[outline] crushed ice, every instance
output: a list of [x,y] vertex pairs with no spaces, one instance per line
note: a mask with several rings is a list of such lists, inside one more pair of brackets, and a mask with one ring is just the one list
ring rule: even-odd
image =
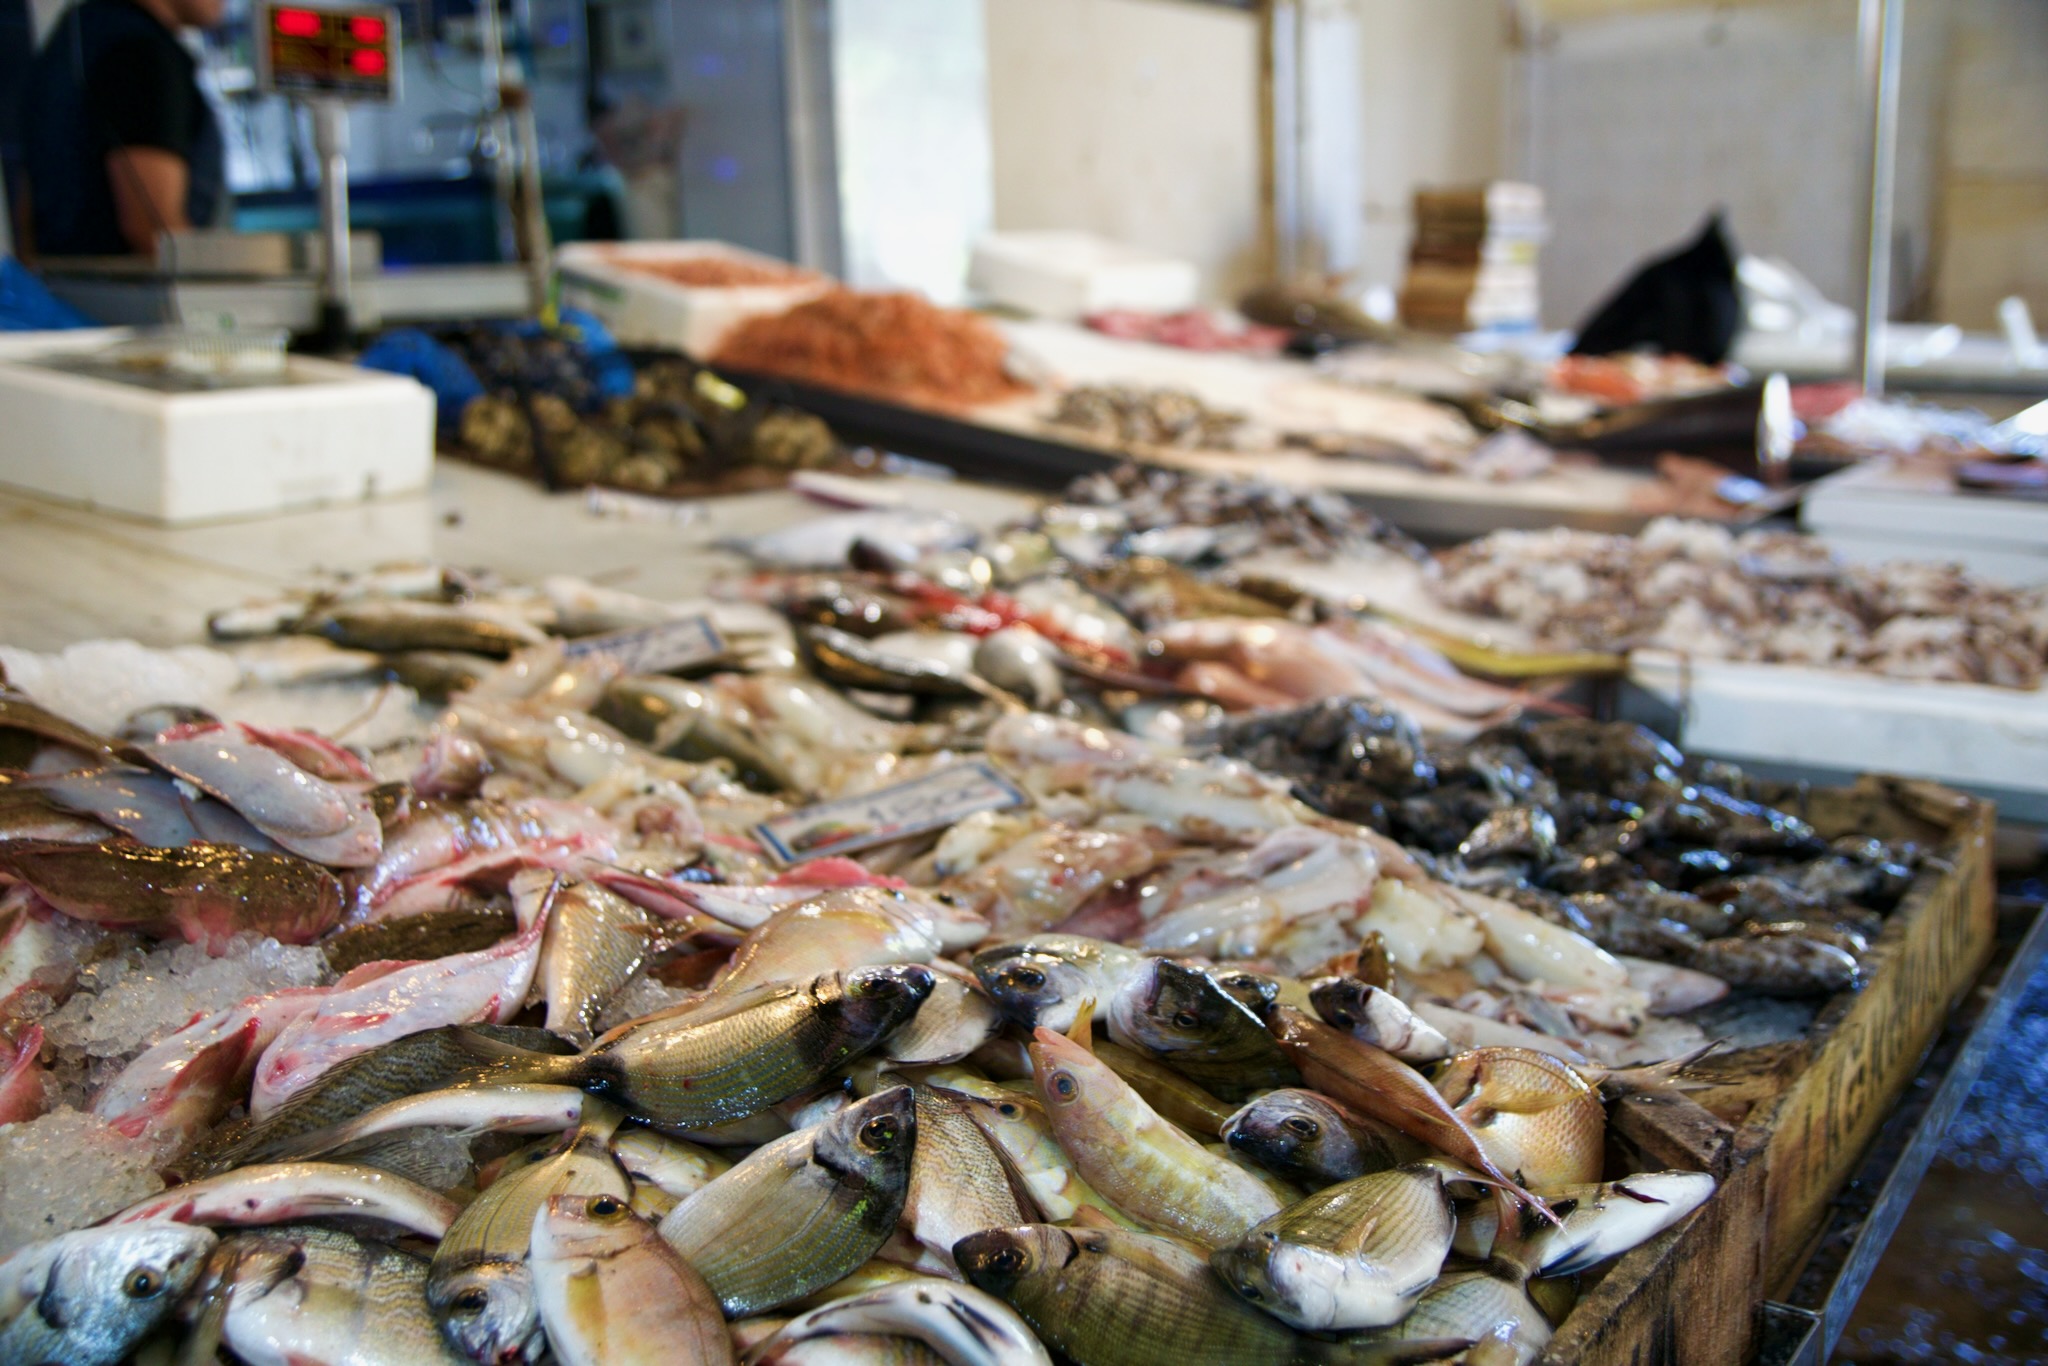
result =
[[289,988],[322,985],[332,980],[323,952],[316,947],[287,947],[274,939],[245,934],[232,939],[221,956],[211,958],[198,946],[183,944],[131,949],[91,963],[81,971],[77,993],[42,1021],[46,1036],[44,1059],[56,1088],[55,1101],[80,1106],[126,1062],[197,1017],[232,1007],[249,998]]
[[87,1226],[163,1189],[164,1183],[152,1168],[150,1147],[119,1135],[99,1118],[70,1108],[57,1108],[35,1120],[0,1127],[0,1259],[27,1244]]
[[633,979],[611,1000],[600,1014],[596,1023],[597,1031],[602,1033],[628,1021],[667,1009],[698,994],[690,990],[668,986],[643,973]]

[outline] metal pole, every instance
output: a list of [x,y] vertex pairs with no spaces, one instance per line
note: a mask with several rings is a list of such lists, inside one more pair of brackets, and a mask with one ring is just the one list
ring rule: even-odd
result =
[[1859,0],[1858,35],[1861,74],[1869,132],[1869,166],[1864,247],[1865,284],[1857,346],[1857,370],[1864,391],[1874,397],[1883,394],[1885,386],[1885,329],[1889,311],[1892,262],[1892,234],[1896,173],[1898,109],[1904,0]]
[[1276,7],[1280,0],[1260,0],[1257,13],[1258,41],[1257,102],[1258,134],[1258,231],[1257,252],[1262,279],[1269,281],[1279,279],[1279,247],[1280,231],[1278,198],[1276,76]]
[[346,105],[336,99],[323,98],[312,101],[314,141],[320,169],[320,222],[324,251],[319,333],[328,350],[345,346],[352,330],[351,277],[348,173],[349,125]]
[[834,142],[831,15],[828,0],[782,0],[786,116],[788,121],[794,258],[799,264],[834,276],[843,272],[839,200]]
[[480,0],[477,11],[480,53],[479,74],[485,105],[480,124],[490,143],[490,166],[494,191],[494,215],[501,260],[520,260],[513,134],[503,101],[505,63],[502,24],[498,11],[499,0]]

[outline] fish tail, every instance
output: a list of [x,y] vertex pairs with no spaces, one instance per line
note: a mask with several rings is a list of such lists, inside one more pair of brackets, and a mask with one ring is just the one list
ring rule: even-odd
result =
[[1580,1067],[1577,1071],[1598,1086],[1609,1099],[1640,1093],[1680,1092],[1710,1084],[1707,1080],[1686,1075],[1696,1064],[1728,1047],[1726,1040],[1716,1039],[1685,1053],[1659,1062],[1619,1068]]
[[1540,1257],[1530,1242],[1544,1224],[1561,1226],[1562,1221],[1546,1202],[1517,1186],[1496,1186],[1494,1193],[1497,1210],[1497,1229],[1490,1255],[1493,1260],[1512,1270],[1524,1282],[1535,1273]]

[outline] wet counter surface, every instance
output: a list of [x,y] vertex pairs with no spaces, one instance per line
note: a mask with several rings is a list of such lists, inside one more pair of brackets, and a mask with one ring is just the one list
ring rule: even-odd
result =
[[1839,1341],[1834,1360],[1866,1366],[1953,1362],[2023,1366],[2048,1365],[2048,965],[2035,970],[2010,1022],[1994,1045],[1975,1086],[1949,1131]]
[[[673,505],[687,521],[594,516],[579,493],[552,495],[525,481],[445,459],[438,462],[427,495],[172,530],[0,489],[0,636],[0,643],[46,651],[96,637],[127,637],[155,647],[201,642],[208,613],[298,582],[315,569],[360,570],[387,563],[431,560],[536,580],[547,574],[572,574],[606,586],[666,600],[700,596],[713,576],[744,569],[744,561],[713,546],[724,538],[767,531],[832,509],[790,492],[754,493]],[[873,482],[917,508],[947,511],[977,524],[996,525],[1024,512],[1034,501],[1025,495],[963,482],[879,478]]]

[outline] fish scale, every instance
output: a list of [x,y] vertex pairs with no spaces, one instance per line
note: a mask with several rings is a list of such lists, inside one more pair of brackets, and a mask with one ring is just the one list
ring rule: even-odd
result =
[[539,982],[547,1004],[546,1028],[584,1043],[592,1040],[597,1015],[649,957],[655,920],[651,913],[594,883],[577,883],[562,887],[555,898],[540,953]]
[[809,983],[781,983],[709,1008],[626,1027],[601,1040],[590,1053],[574,1059],[538,1059],[522,1066],[518,1080],[566,1081],[618,1103],[638,1117],[663,1126],[693,1130],[748,1117],[812,1085],[859,1056],[910,1015],[930,992],[931,974],[923,968],[882,968],[820,977]]
[[307,1361],[346,1363],[350,1366],[450,1366],[460,1360],[443,1342],[427,1309],[423,1289],[428,1263],[411,1253],[324,1227],[297,1224],[240,1236],[224,1243],[213,1264],[222,1268],[229,1297],[221,1328],[224,1343],[249,1366],[284,1366]]
[[1253,1228],[1232,1247],[1219,1250],[1211,1260],[1220,1275],[1238,1292],[1296,1327],[1313,1331],[1350,1330],[1380,1326],[1400,1320],[1439,1273],[1454,1236],[1454,1216],[1439,1170],[1428,1165],[1413,1165],[1365,1176],[1319,1191]]
[[[660,1235],[702,1274],[730,1318],[757,1313],[798,1298],[846,1276],[875,1253],[893,1232],[904,1204],[917,1131],[915,1103],[907,1088],[896,1087],[859,1102],[815,1129],[789,1135],[762,1148],[676,1207],[661,1223]],[[870,1127],[887,1121],[892,1137],[878,1149]]]

